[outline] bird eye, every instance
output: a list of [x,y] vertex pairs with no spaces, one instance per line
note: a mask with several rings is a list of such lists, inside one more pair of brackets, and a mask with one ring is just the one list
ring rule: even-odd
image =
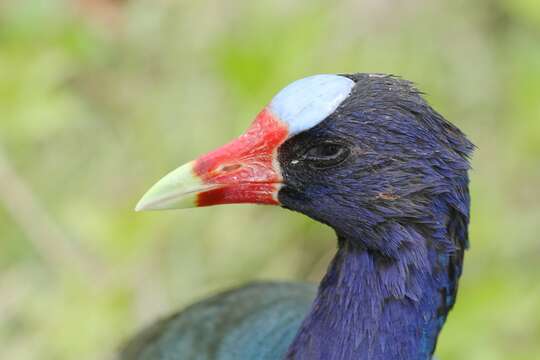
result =
[[322,168],[327,167],[334,166],[344,161],[348,157],[350,152],[348,148],[340,144],[334,143],[322,143],[312,147],[306,152],[303,159],[309,161],[310,165],[317,168]]

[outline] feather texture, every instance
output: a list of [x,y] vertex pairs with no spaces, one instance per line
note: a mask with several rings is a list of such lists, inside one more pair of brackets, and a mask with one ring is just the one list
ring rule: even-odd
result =
[[303,319],[308,313],[316,292],[315,285],[300,283],[256,283],[220,294],[196,304],[180,312],[162,320],[143,331],[127,344],[121,352],[120,360],[237,360],[241,359],[260,360],[274,360],[283,358]]

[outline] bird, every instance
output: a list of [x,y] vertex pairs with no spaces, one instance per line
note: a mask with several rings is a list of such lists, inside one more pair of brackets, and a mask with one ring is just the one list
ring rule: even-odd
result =
[[374,73],[312,75],[293,82],[278,92],[256,117],[245,133],[233,141],[174,170],[150,188],[137,205],[136,210],[156,210],[238,203],[276,205],[305,215],[332,228],[336,234],[336,253],[319,285],[298,282],[257,282],[221,293],[192,305],[153,324],[128,341],[120,351],[120,359],[139,360],[274,360],[278,359],[297,360],[432,360],[439,334],[456,299],[465,251],[469,247],[468,230],[470,214],[469,176],[471,158],[474,147],[461,130],[432,108],[415,84],[398,76]]

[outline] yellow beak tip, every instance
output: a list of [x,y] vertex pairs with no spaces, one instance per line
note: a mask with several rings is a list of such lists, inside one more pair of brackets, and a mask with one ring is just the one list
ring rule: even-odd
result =
[[139,212],[147,210],[144,204],[145,203],[140,202],[138,203],[137,204],[134,209],[137,212]]
[[137,212],[147,211],[154,210],[158,210],[159,208],[156,204],[156,199],[154,199],[146,194],[145,194],[137,204],[134,210]]
[[193,162],[190,162],[173,171],[167,175],[150,188],[137,204],[135,208],[136,212],[156,210],[174,209],[192,207],[196,206],[196,197],[198,192],[205,190],[209,187],[202,184],[201,180],[193,174]]

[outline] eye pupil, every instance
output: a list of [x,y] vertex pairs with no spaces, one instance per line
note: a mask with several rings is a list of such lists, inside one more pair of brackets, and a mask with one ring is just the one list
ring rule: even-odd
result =
[[349,153],[348,149],[344,146],[339,144],[331,143],[323,143],[310,148],[307,152],[305,156],[305,160],[309,161],[310,165],[314,167],[319,168],[327,167],[339,164],[348,157]]
[[341,150],[342,148],[339,146],[335,144],[322,144],[324,145],[319,145],[312,148],[308,151],[308,157],[319,158],[324,158],[336,156]]
[[322,155],[325,156],[331,156],[335,154],[339,151],[339,148],[336,146],[332,144],[330,145],[326,145],[322,147]]

